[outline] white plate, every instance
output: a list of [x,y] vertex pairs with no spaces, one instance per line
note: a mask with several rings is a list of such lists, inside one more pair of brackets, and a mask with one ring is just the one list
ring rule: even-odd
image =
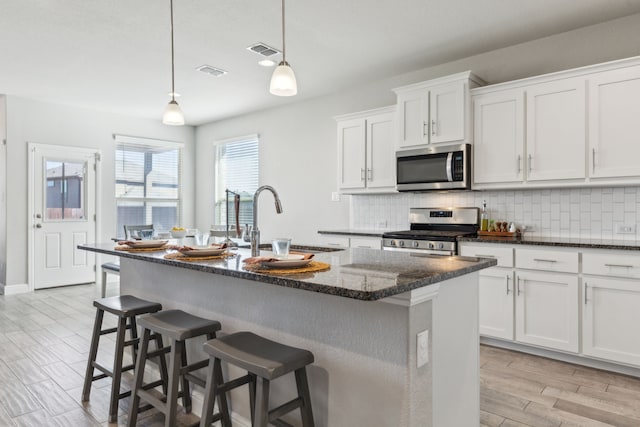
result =
[[132,241],[127,243],[127,245],[133,248],[156,248],[164,246],[167,242],[167,240],[141,240],[139,241]]
[[226,248],[218,249],[220,248],[196,248],[189,250],[179,250],[184,255],[195,257],[200,257],[220,255],[226,251]]
[[291,259],[263,262],[260,264],[264,267],[273,268],[293,268],[302,267],[310,263],[313,259],[303,259],[297,258],[299,259]]

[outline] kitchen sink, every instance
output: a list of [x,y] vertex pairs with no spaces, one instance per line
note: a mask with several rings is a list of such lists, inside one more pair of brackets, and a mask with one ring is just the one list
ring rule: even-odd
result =
[[[344,249],[340,248],[326,247],[321,246],[301,245],[292,244],[290,248],[293,251],[297,251],[309,253],[319,253],[340,251]],[[258,247],[262,250],[271,250],[273,246],[269,243],[263,243]],[[239,248],[250,248],[250,245],[246,244],[247,245],[240,245]]]

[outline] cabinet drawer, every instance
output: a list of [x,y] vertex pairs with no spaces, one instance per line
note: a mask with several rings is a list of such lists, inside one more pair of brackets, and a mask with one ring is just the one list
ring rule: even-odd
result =
[[377,249],[381,249],[382,245],[381,239],[377,238],[355,237],[351,237],[350,242],[350,248],[362,248]]
[[342,236],[324,235],[321,239],[323,244],[330,247],[345,248],[349,248],[349,238]]
[[640,278],[640,256],[614,253],[583,253],[583,259],[582,266],[584,274],[600,275],[607,276],[629,278]]
[[568,252],[549,249],[524,249],[516,248],[516,267],[526,269],[573,273],[578,273],[578,252]]
[[480,246],[472,245],[462,245],[460,255],[465,256],[475,257],[496,258],[498,267],[513,267],[513,249],[509,246],[505,247],[497,244],[495,245],[484,245]]

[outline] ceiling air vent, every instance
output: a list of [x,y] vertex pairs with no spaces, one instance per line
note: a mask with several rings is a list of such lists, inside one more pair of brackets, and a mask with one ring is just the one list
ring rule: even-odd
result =
[[224,75],[228,73],[229,72],[209,65],[203,65],[196,68],[196,70],[197,70],[207,74],[217,77]]
[[263,43],[257,43],[246,48],[249,50],[262,56],[266,57],[270,57],[277,54],[281,53],[279,50],[267,45]]

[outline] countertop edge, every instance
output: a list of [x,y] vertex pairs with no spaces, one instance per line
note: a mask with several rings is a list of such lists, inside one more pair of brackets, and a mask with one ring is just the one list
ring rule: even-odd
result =
[[382,238],[382,235],[387,231],[379,230],[318,230],[317,232],[318,234],[341,235],[347,236],[351,235],[356,236],[377,237]]
[[511,238],[489,237],[459,237],[458,242],[482,243],[497,244],[523,245],[540,246],[568,247],[592,249],[620,250],[629,251],[636,251],[640,250],[640,242],[631,242],[627,243],[623,242],[608,241],[595,239],[586,239],[584,242],[579,239],[572,241],[568,238],[569,241],[554,240],[556,238],[537,238],[533,237],[527,238]]

